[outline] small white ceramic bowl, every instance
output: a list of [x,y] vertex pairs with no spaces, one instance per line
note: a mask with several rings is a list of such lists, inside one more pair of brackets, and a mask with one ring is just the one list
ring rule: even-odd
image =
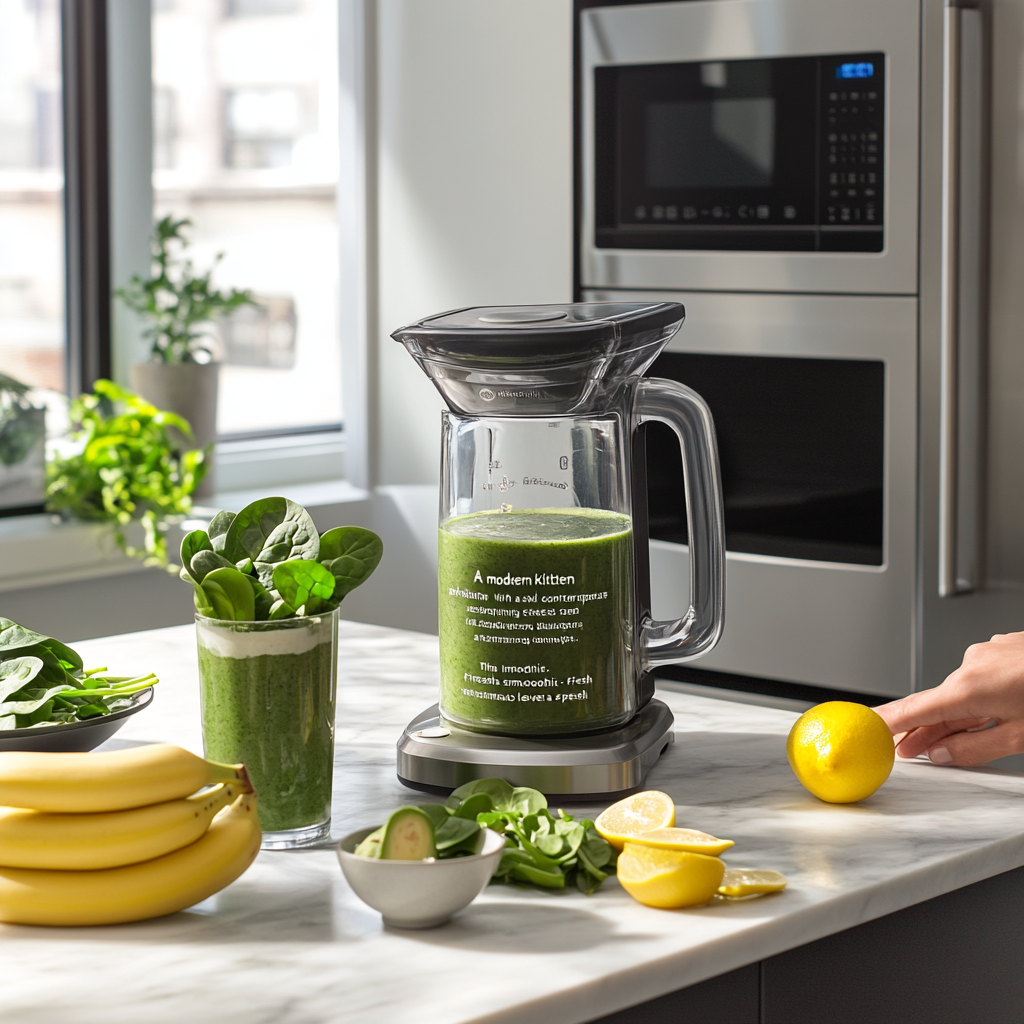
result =
[[357,845],[375,829],[369,828],[348,835],[337,845],[337,853],[343,874],[357,896],[382,915],[386,925],[402,928],[417,929],[435,927],[448,921],[451,915],[469,905],[485,888],[499,864],[504,844],[504,837],[489,829],[484,830],[484,841],[481,853],[472,856],[432,861],[383,860],[354,855]]

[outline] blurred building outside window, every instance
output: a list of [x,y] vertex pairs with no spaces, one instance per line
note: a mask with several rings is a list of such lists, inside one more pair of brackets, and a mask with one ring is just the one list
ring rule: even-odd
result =
[[260,305],[242,310],[219,326],[221,367],[218,431],[221,436],[283,432],[341,424],[341,357],[338,321],[339,261],[335,193],[338,170],[338,63],[337,6],[334,0],[161,0],[153,3],[154,163],[155,219],[168,213],[191,219],[192,259],[203,269],[222,251],[225,255],[214,276],[219,287],[251,288]]
[[65,385],[64,256],[60,25],[58,0],[0,0],[0,372],[34,386],[63,390]]

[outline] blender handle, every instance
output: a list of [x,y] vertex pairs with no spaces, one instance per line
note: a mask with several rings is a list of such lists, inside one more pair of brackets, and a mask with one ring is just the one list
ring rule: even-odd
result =
[[634,397],[634,415],[637,426],[650,421],[662,422],[674,430],[681,446],[686,497],[686,514],[689,544],[690,607],[682,618],[657,621],[648,615],[641,624],[641,657],[645,666],[692,660],[705,654],[717,644],[724,626],[725,580],[725,535],[719,462],[714,424],[709,408],[700,395],[678,382],[659,378],[641,378],[637,385]]

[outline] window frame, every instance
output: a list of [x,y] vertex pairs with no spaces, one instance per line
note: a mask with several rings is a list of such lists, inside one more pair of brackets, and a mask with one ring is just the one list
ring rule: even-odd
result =
[[[128,126],[117,109],[117,90],[142,86],[137,60],[128,73],[138,79],[127,84],[123,74],[129,48],[146,50],[147,88],[151,90],[151,52],[129,33],[139,31],[142,14],[136,10],[127,33],[119,22],[125,12],[103,0],[60,0],[63,78],[66,272],[66,384],[69,395],[91,390],[97,378],[126,379],[129,363],[146,357],[136,324],[134,330],[113,299],[112,290],[147,258],[152,220],[152,103],[145,132],[138,122]],[[318,479],[349,479],[356,487],[365,487],[369,480],[366,420],[368,407],[367,336],[371,327],[367,255],[373,223],[365,202],[368,186],[366,47],[374,31],[365,0],[339,0],[339,73],[341,164],[336,189],[340,247],[341,303],[340,334],[344,422],[218,435],[218,460],[240,463],[231,475],[246,487],[269,487],[295,479],[291,473],[280,479],[282,446],[291,438],[299,463],[318,470]],[[146,204],[126,196],[125,181],[117,182],[119,168],[139,173],[144,163],[149,169]],[[266,459],[254,458],[261,441],[266,443]],[[320,453],[311,457],[311,434],[316,436]],[[151,32],[151,5],[145,4],[144,19]],[[142,204],[149,205],[145,223],[139,223]],[[117,250],[132,248],[127,260]]]

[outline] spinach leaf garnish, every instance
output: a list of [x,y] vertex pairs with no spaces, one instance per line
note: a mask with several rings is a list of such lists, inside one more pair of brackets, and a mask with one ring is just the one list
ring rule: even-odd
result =
[[358,527],[339,527],[319,535],[308,511],[284,497],[269,497],[253,502],[238,513],[218,512],[207,531],[192,531],[182,540],[180,577],[193,587],[196,610],[209,617],[238,621],[265,621],[327,612],[337,608],[346,595],[367,580],[381,560],[384,545],[374,532]]

